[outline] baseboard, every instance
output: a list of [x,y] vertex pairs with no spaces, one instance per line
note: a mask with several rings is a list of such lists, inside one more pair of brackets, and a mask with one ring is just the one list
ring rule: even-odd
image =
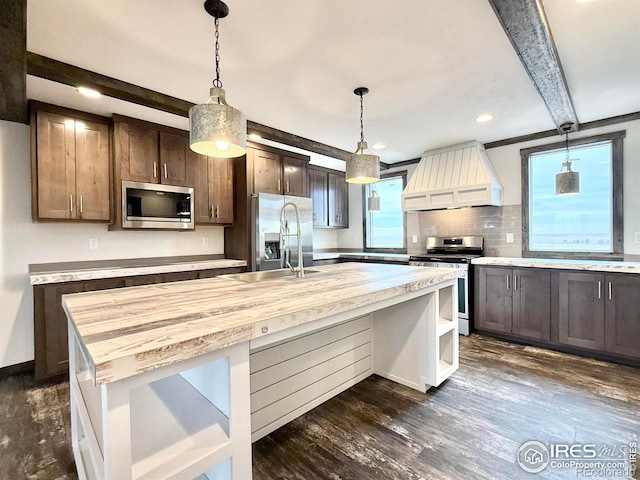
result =
[[35,365],[34,360],[25,362],[0,368],[0,378],[11,375],[15,374],[26,373],[33,373]]

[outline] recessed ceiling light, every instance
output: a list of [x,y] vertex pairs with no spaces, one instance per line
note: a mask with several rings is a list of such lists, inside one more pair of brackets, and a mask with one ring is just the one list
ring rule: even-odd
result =
[[250,133],[252,134],[249,134],[249,138],[254,140],[258,140],[263,138],[258,134],[254,133]]
[[84,87],[78,87],[77,90],[79,93],[90,98],[97,98],[101,97],[101,93],[96,90]]
[[371,146],[373,147],[371,148],[376,149],[383,149],[387,146],[380,142],[377,142]]
[[490,121],[493,119],[493,115],[492,115],[488,113],[485,113],[480,115],[474,120],[478,123],[485,123]]

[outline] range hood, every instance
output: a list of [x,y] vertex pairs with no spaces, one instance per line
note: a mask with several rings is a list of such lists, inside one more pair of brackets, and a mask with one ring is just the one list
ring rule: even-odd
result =
[[435,150],[426,151],[402,194],[402,207],[404,211],[426,210],[491,205],[499,206],[503,204],[503,188],[493,168],[482,144],[476,140]]

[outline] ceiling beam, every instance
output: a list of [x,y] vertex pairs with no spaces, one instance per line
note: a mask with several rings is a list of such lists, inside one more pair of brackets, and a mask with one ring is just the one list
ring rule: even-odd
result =
[[91,71],[47,57],[27,51],[27,74],[74,87],[82,86],[94,89],[107,96],[143,106],[186,117],[189,109],[193,104],[189,102],[126,82]]
[[26,88],[26,0],[1,0],[0,5],[0,56],[1,60],[0,65],[0,119],[10,121],[24,123],[28,123]]
[[[103,95],[188,118],[188,112],[193,103],[91,71],[34,53],[27,52],[26,58],[27,74],[75,87],[83,86],[100,91]],[[255,133],[266,139],[315,153],[346,161],[350,152],[248,120],[247,125],[247,133]]]
[[561,125],[568,122],[573,123],[573,131],[577,130],[579,124],[565,77],[541,1],[537,0],[489,0],[489,1],[512,45],[519,57],[524,67],[547,107],[559,133],[563,133]]

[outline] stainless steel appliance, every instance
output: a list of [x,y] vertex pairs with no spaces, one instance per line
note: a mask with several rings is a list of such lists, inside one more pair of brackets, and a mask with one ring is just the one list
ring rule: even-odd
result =
[[[302,254],[304,267],[313,266],[313,229],[312,202],[311,198],[259,193],[253,198],[252,205],[253,209],[252,248],[255,260],[255,270],[269,270],[285,268],[287,260],[291,265],[299,265],[298,254],[298,235],[285,235],[284,248],[281,248],[281,226],[289,232],[297,232],[298,226],[294,209],[288,208],[282,211],[285,203],[290,202],[294,203],[298,209],[302,242]],[[283,220],[281,224],[281,212]]]
[[473,320],[470,313],[470,294],[472,290],[470,270],[471,260],[484,255],[484,247],[483,236],[462,236],[458,237],[427,237],[426,254],[409,256],[409,265],[430,267],[449,268],[461,269],[464,273],[458,280],[458,307],[459,333],[467,336],[473,328]]
[[127,181],[122,181],[122,210],[123,228],[147,229],[195,229],[194,210],[194,189],[190,187],[157,184]]

